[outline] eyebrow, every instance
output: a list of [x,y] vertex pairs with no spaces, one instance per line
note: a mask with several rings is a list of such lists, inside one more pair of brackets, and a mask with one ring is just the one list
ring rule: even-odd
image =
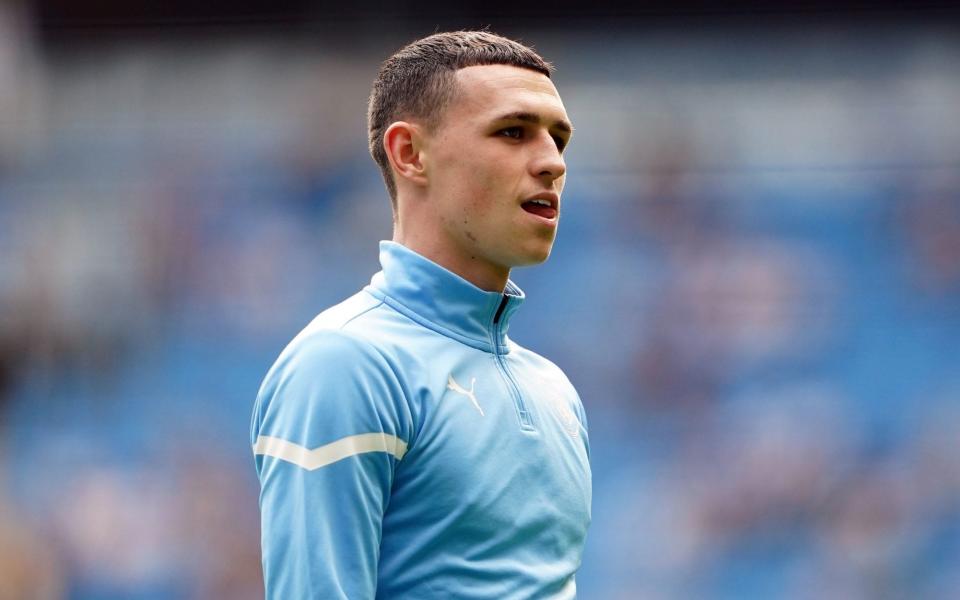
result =
[[[538,114],[529,112],[519,111],[506,114],[501,116],[496,120],[517,120],[538,125],[544,121]],[[567,120],[558,120],[552,124],[552,127],[569,134],[573,133],[573,127]]]

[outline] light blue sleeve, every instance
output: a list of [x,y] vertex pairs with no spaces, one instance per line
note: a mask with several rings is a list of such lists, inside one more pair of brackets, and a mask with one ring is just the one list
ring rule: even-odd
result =
[[578,392],[576,392],[577,403],[576,404],[577,415],[583,428],[583,437],[585,449],[589,460],[590,456],[589,427],[585,408],[584,407]]
[[291,344],[267,375],[258,395],[250,430],[260,484],[261,536],[266,599],[344,598],[359,600],[375,598],[382,518],[389,499],[395,468],[409,442],[413,426],[401,383],[382,354],[366,342],[340,330],[318,331]]

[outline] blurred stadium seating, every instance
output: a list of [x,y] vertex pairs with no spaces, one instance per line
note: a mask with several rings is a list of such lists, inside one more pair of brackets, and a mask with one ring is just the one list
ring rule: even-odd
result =
[[[529,296],[510,336],[554,359],[574,379],[588,412],[594,474],[594,520],[578,585],[583,598],[955,598],[960,585],[960,70],[960,37],[952,26],[887,20],[858,28],[849,22],[761,29],[723,18],[687,30],[680,21],[610,30],[582,21],[500,31],[531,41],[560,68],[555,79],[578,131],[568,154],[569,180],[559,241],[547,265],[514,273]],[[376,268],[376,241],[390,236],[389,205],[376,169],[366,154],[364,102],[379,60],[432,25],[387,34],[199,30],[182,39],[162,31],[126,31],[105,41],[82,40],[84,29],[55,18],[39,27],[28,4],[6,4],[0,15],[0,598],[260,598],[257,489],[246,429],[258,382],[285,342],[318,311],[362,287]]]

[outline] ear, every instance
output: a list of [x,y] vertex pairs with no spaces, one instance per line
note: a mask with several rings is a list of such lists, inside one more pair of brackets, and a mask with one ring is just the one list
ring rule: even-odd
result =
[[385,132],[383,142],[387,157],[399,182],[400,177],[417,185],[425,185],[427,181],[425,167],[422,158],[424,138],[422,130],[415,124],[403,121],[398,121],[391,124]]

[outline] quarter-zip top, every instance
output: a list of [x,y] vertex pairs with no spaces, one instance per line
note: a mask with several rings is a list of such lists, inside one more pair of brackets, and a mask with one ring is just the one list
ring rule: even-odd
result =
[[426,327],[474,347],[490,352],[510,353],[507,335],[511,318],[525,299],[523,291],[509,280],[503,293],[486,291],[398,243],[384,240],[381,244],[381,261],[383,270],[375,275],[365,290],[395,309]]
[[251,424],[251,441],[261,485],[260,503],[265,585],[268,598],[318,597],[417,600],[425,598],[500,599],[546,598],[568,600],[576,595],[575,579],[590,518],[591,488],[588,433],[582,405],[574,387],[555,364],[507,338],[508,327],[525,294],[510,281],[502,293],[485,291],[397,243],[381,243],[381,270],[361,292],[320,313],[283,351],[261,385]]
[[[500,344],[492,343],[494,350],[493,354],[499,371],[510,393],[515,405],[519,422],[522,429],[531,431],[535,430],[530,414],[526,407],[523,397],[518,385],[511,375],[503,355],[504,353],[499,350]],[[511,295],[504,293],[494,317],[491,330],[492,340],[499,340],[502,314],[510,302]]]

